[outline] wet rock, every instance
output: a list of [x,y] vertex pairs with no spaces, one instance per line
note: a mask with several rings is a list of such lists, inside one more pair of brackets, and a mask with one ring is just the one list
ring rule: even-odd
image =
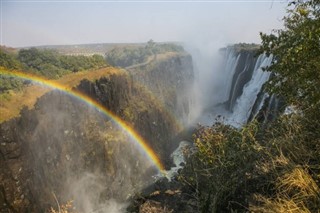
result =
[[190,193],[189,189],[182,185],[178,182],[174,181],[170,182],[165,178],[161,179],[151,186],[147,187],[142,193],[135,197],[128,208],[127,211],[131,213],[137,212],[141,213],[150,212],[178,213],[182,212],[187,213],[193,213],[197,212],[196,203],[198,203],[186,194]]

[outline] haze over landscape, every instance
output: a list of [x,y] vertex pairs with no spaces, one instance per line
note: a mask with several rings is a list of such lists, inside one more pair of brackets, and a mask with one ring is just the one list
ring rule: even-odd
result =
[[252,1],[244,1],[238,0],[226,1],[111,1],[11,1],[1,0],[1,45],[20,47],[46,45],[100,43],[122,43],[145,42],[152,39],[158,42],[169,41],[178,41],[182,42],[195,41],[206,43],[213,42],[218,42],[224,45],[239,42],[260,43],[259,32],[269,32],[273,29],[278,29],[282,27],[282,19],[285,13],[286,1],[262,1],[258,0]]

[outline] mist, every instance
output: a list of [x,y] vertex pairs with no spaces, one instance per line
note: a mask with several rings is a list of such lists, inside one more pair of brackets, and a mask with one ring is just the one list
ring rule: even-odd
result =
[[[37,104],[36,111],[24,116],[30,116],[33,130],[31,136],[26,136],[24,140],[31,140],[33,145],[29,149],[33,157],[28,163],[35,166],[32,191],[37,192],[37,197],[49,197],[56,199],[54,203],[64,204],[69,201],[73,201],[73,205],[77,212],[98,212],[102,213],[113,212],[124,212],[129,198],[153,182],[152,176],[157,174],[153,164],[139,148],[135,142],[109,118],[104,116],[97,110],[70,96],[58,91],[54,91],[45,95]],[[28,135],[28,130],[22,129],[19,134]]]

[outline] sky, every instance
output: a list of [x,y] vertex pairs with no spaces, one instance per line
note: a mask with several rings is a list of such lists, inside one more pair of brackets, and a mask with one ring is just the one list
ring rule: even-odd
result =
[[182,1],[158,0],[154,1],[142,0],[111,1],[105,0],[96,1],[50,0],[43,1],[37,0],[1,0],[1,45],[13,47],[23,47],[43,45],[75,44],[92,43],[120,43],[145,42],[151,39],[157,42],[172,41],[188,42],[197,41],[207,42],[212,41],[228,44],[241,42],[252,43],[260,43],[259,31],[270,33],[272,29],[280,29],[283,24],[282,20],[287,5],[287,1],[265,0],[212,0],[198,1],[194,0]]

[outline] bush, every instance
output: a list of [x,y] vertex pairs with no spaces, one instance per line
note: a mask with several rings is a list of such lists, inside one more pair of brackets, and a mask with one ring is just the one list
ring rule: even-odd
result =
[[168,52],[183,52],[184,50],[181,46],[174,44],[160,44],[156,43],[151,40],[144,46],[139,46],[133,47],[135,46],[129,47],[131,46],[120,48],[118,47],[113,49],[107,53],[106,54],[106,59],[108,63],[114,66],[124,67],[123,68],[136,64],[142,63],[147,61],[149,57],[154,55],[155,54],[160,54]]
[[19,62],[14,54],[12,54],[5,52],[6,51],[1,48],[0,49],[0,67],[3,67],[10,70],[15,69],[20,69],[21,67],[21,66],[20,62]]
[[319,172],[320,168],[320,133],[305,129],[306,117],[298,114],[282,116],[266,127],[254,122],[249,123],[240,130],[222,124],[218,124],[212,127],[201,127],[195,135],[195,141],[196,151],[190,158],[180,177],[181,181],[193,189],[194,196],[198,202],[199,211],[206,212],[246,211],[263,212],[281,212],[285,209],[300,212],[316,212],[320,207],[320,192],[319,188],[320,180]]
[[221,124],[218,124],[210,128],[202,127],[195,136],[195,143],[197,151],[190,159],[180,179],[193,188],[194,188],[201,212],[206,212],[229,211],[232,206],[229,201],[236,203],[244,203],[246,192],[249,188],[248,181],[254,178],[254,172],[257,160],[261,157],[262,147],[256,140],[257,128],[257,124],[253,123],[240,130],[238,130],[232,127]]

